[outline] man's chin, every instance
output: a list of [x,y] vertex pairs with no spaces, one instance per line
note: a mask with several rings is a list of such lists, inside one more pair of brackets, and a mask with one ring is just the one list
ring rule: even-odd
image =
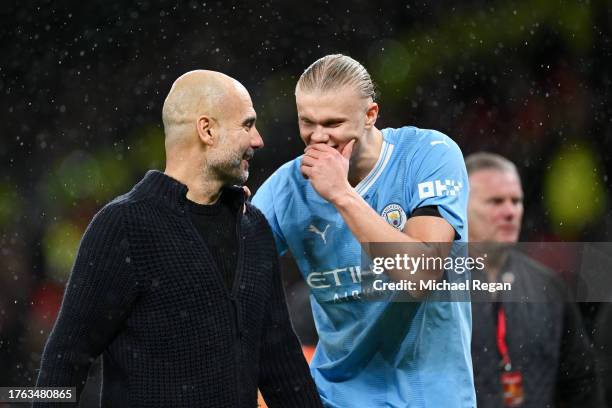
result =
[[513,245],[517,243],[518,241],[518,234],[514,233],[507,233],[505,234],[500,234],[496,237],[495,242],[499,244],[506,245]]
[[243,185],[248,180],[249,174],[249,170],[241,170],[239,174],[235,175],[233,178],[232,184],[235,185]]

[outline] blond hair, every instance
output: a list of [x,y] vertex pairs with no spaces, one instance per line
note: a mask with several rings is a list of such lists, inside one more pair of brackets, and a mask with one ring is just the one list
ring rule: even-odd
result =
[[357,61],[352,58],[342,54],[333,54],[322,57],[310,65],[302,74],[297,82],[296,89],[307,92],[335,90],[347,86],[353,86],[362,98],[371,98],[373,102],[377,96],[375,86],[367,70]]

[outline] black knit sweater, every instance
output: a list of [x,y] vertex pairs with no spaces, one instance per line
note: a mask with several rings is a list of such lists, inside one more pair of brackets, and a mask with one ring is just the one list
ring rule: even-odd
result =
[[270,407],[320,407],[321,402],[288,317],[272,233],[262,214],[248,203],[243,215],[244,193],[238,188],[227,190],[233,195],[238,218],[239,254],[236,275],[232,290],[228,291],[220,273],[188,215],[186,186],[158,171],[150,171],[130,192],[113,200],[95,216],[84,235],[66,290],[59,317],[45,347],[37,386],[76,386],[79,396],[86,379],[89,367],[98,355],[103,355],[102,407],[255,407],[258,387]]

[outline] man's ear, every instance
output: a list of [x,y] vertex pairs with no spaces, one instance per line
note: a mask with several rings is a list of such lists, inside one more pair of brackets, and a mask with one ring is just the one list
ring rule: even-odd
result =
[[366,112],[366,118],[365,127],[369,129],[370,128],[374,126],[378,116],[379,111],[379,107],[377,103],[375,102],[370,102],[368,108]]
[[202,142],[206,145],[212,146],[214,144],[216,136],[216,123],[214,119],[210,117],[206,116],[200,116],[197,121],[196,125],[196,129],[199,137]]

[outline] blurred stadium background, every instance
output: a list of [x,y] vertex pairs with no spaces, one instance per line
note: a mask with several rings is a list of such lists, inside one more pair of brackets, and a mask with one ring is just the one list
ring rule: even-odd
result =
[[[267,146],[255,155],[249,185],[253,191],[278,166],[301,153],[293,94],[294,83],[305,67],[327,53],[343,52],[361,61],[370,71],[380,90],[381,127],[411,124],[443,131],[457,141],[465,154],[480,150],[499,152],[516,162],[523,178],[527,206],[522,237],[523,241],[608,241],[612,232],[610,193],[612,162],[612,4],[607,1],[465,1],[460,4],[427,0],[416,5],[392,1],[370,2],[364,0],[347,2],[318,1],[311,4],[276,1],[219,2],[215,1],[138,1],[131,4],[115,1],[61,2],[43,1],[1,5],[0,115],[3,127],[0,150],[0,385],[33,385],[42,347],[53,323],[81,235],[93,214],[109,199],[128,190],[150,168],[164,169],[161,104],[176,76],[197,68],[220,70],[240,80],[250,90],[259,116],[258,126]],[[296,304],[303,298],[295,270],[287,274],[288,297]],[[304,341],[310,342],[308,330],[299,328]]]

